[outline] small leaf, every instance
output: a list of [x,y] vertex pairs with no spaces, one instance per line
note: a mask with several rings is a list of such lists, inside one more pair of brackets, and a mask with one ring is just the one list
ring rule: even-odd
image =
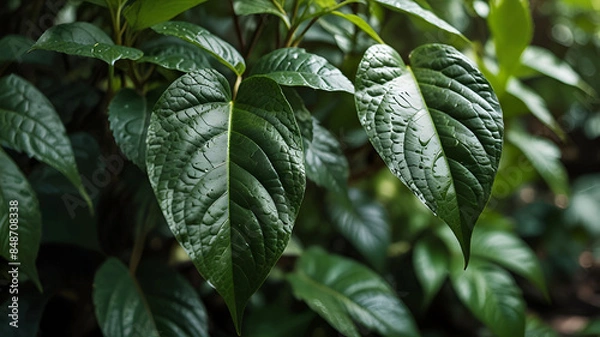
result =
[[297,263],[295,272],[288,275],[288,280],[292,287],[295,297],[306,302],[311,309],[315,311],[343,335],[351,337],[360,337],[359,332],[353,320],[385,337],[392,336],[414,337],[419,335],[412,317],[410,313],[396,296],[390,286],[377,274],[360,264],[348,259],[329,254],[318,248],[312,248],[305,251]]
[[333,11],[331,14],[341,17],[355,25],[363,31],[379,44],[384,44],[384,42],[370,25],[363,19],[359,16],[354,14],[339,12],[341,11]]
[[561,156],[559,148],[553,143],[546,139],[528,134],[524,131],[513,127],[507,134],[507,140],[520,149],[543,179],[545,180],[555,194],[560,195],[565,195],[569,194],[569,187],[568,176],[565,168],[560,160]]
[[71,55],[81,56],[94,58],[102,60],[110,65],[114,65],[117,60],[124,59],[136,60],[142,57],[143,53],[139,50],[134,48],[116,45],[108,35],[95,25],[85,22],[75,22],[73,23],[63,24],[52,27],[45,32],[31,48],[55,51]]
[[139,167],[145,171],[145,159],[146,145],[145,140],[150,118],[150,110],[147,108],[153,106],[148,104],[146,98],[140,95],[131,89],[125,88],[118,92],[108,106],[110,126],[117,144],[125,155]]
[[72,148],[63,124],[48,99],[31,84],[17,75],[10,75],[0,79],[0,141],[15,150],[22,151],[35,158],[51,166],[66,176],[69,180],[78,190],[87,203],[90,210],[92,210],[92,203],[84,188],[76,165]]
[[468,307],[472,314],[485,324],[498,337],[524,337],[525,327],[525,305],[519,289],[510,275],[504,270],[491,264],[483,262],[478,259],[473,258],[468,268],[464,271],[460,263],[454,263],[451,272],[451,278],[453,286],[460,300]]
[[189,42],[213,55],[217,60],[239,75],[243,74],[246,66],[243,58],[235,48],[220,38],[201,27],[191,23],[176,21],[170,21],[154,25],[151,28],[157,33],[169,36],[173,36]]
[[[559,337],[558,333],[545,323],[537,317],[531,316],[527,316],[526,321],[526,326],[525,337]],[[600,334],[600,329],[599,332]]]
[[415,274],[424,291],[424,295],[423,302],[424,306],[428,306],[431,301],[438,292],[447,277],[450,266],[449,254],[442,241],[433,236],[427,236],[420,240],[415,244],[413,256],[413,263],[415,267]]
[[207,56],[195,46],[189,43],[176,39],[175,41],[158,39],[159,41],[146,50],[144,56],[138,61],[152,63],[168,69],[184,72],[190,72],[210,67]]
[[521,82],[513,78],[509,80],[506,91],[510,94],[524,103],[533,115],[563,140],[566,138],[564,132],[552,114],[548,109],[543,98],[541,97],[530,88],[526,86]]
[[247,300],[259,288],[288,243],[294,221],[304,194],[305,180],[302,152],[301,136],[293,114],[278,85],[271,80],[264,78],[248,79],[242,82],[235,102],[233,102],[227,80],[215,70],[208,69],[184,75],[173,83],[165,92],[154,108],[147,138],[147,169],[151,183],[169,226],[202,275],[211,283],[224,298],[229,308],[238,332]]
[[291,27],[291,24],[288,17],[286,12],[281,10],[284,9],[275,5],[273,0],[236,0],[234,3],[234,9],[236,14],[241,16],[246,15],[261,14],[265,13],[268,14],[272,14],[278,16],[284,23],[288,29]]
[[448,224],[460,242],[466,262],[469,256],[469,247],[471,232],[490,195],[493,181],[497,171],[502,148],[503,125],[501,108],[490,85],[468,59],[450,46],[434,44],[417,48],[411,54],[412,67],[405,66],[399,55],[387,45],[376,45],[368,49],[360,63],[356,78],[357,91],[355,97],[359,119],[371,142],[389,168],[419,199]]
[[[0,256],[4,257],[8,262],[20,262],[20,266],[17,267],[31,279],[39,290],[43,291],[38,275],[35,262],[37,257],[41,236],[41,218],[37,196],[31,187],[27,179],[8,155],[0,148],[0,195]],[[8,265],[9,270],[14,267]]]
[[252,75],[261,75],[272,79],[281,85],[288,86],[303,86],[326,91],[342,91],[350,93],[354,93],[354,89],[352,83],[343,75],[341,71],[333,66],[324,58],[315,54],[307,53],[304,49],[298,48],[282,48],[274,51],[262,57],[252,69]]
[[333,223],[338,230],[377,270],[382,270],[384,266],[391,235],[388,217],[386,212],[382,205],[370,198],[364,193],[357,189],[351,189],[345,194],[330,194],[329,203],[329,212]]
[[133,4],[125,9],[124,15],[131,28],[135,30],[140,30],[171,19],[189,9],[207,1],[208,0],[171,0],[167,1],[145,0],[136,0]]
[[403,12],[421,19],[433,25],[438,28],[456,36],[465,41],[469,40],[459,31],[454,27],[445,21],[441,19],[432,12],[419,6],[415,1],[409,0],[375,0],[375,2],[395,11]]

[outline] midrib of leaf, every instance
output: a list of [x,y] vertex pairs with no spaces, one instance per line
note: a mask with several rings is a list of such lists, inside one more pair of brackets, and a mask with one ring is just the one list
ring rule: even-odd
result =
[[[229,110],[227,132],[227,152],[225,160],[226,162],[226,177],[227,185],[226,189],[228,198],[227,203],[228,207],[227,214],[227,221],[223,225],[228,222],[229,224],[229,239],[228,243],[229,247],[229,257],[232,263],[229,263],[229,273],[232,279],[231,280],[232,288],[235,288],[234,275],[233,255],[232,238],[232,228],[233,224],[231,220],[231,195],[230,191],[231,187],[230,181],[231,173],[231,140],[233,121],[234,103],[233,99],[227,103],[229,106]],[[240,324],[238,316],[238,308],[235,297],[235,293],[234,292],[233,297],[227,296],[232,299],[235,312],[231,312],[235,327],[239,335],[239,326]],[[227,306],[231,309],[231,304]]]

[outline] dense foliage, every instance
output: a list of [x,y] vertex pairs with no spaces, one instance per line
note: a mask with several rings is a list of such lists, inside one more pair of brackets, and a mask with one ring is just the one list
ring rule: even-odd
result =
[[[598,330],[600,285],[591,281],[599,270],[600,140],[600,80],[600,3],[593,0],[530,1],[526,0],[212,0],[143,0],[31,1],[9,0],[2,3],[0,50],[0,244],[6,286],[17,282],[18,293],[1,292],[2,336],[310,336],[558,336],[558,332],[594,335]],[[577,314],[581,323],[567,331],[555,317]],[[19,261],[19,278],[8,272]],[[563,297],[565,290],[579,295]]]

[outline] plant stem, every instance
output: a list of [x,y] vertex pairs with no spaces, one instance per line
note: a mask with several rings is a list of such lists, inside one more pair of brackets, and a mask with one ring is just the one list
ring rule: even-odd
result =
[[235,27],[237,38],[238,36],[239,46],[240,50],[245,50],[245,43],[243,37],[241,26],[239,21],[239,17],[236,14],[234,8],[233,0],[229,0],[231,10]]
[[240,86],[242,80],[242,76],[240,75],[238,75],[235,83],[233,89],[233,100],[235,100]]
[[294,47],[298,46],[303,38],[310,28],[319,18],[319,16],[315,16],[317,17],[312,18],[310,22],[308,24],[296,39],[295,38],[292,44],[291,42],[291,46],[295,46]]
[[254,32],[249,46],[247,51],[246,52],[246,59],[248,58],[259,39],[260,35],[261,35],[265,25],[265,23],[267,19],[265,15],[261,15],[260,17],[260,21],[257,28]]

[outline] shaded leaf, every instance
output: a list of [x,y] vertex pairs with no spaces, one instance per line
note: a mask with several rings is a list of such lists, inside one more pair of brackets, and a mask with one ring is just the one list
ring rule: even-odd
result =
[[424,292],[423,304],[427,307],[438,292],[448,275],[450,264],[449,255],[444,245],[440,240],[433,236],[427,236],[417,242],[414,247],[413,259],[413,263],[415,267],[415,274]]
[[379,36],[375,30],[363,19],[359,16],[354,14],[339,12],[341,11],[333,11],[331,14],[341,17],[350,22],[356,26],[363,31],[378,43],[383,44],[385,43]]
[[142,51],[134,48],[116,45],[108,35],[95,25],[85,22],[75,22],[55,26],[45,31],[31,49],[38,49],[49,50],[72,55],[88,57],[99,59],[113,66],[117,60],[124,59],[137,60],[143,56]]
[[555,331],[549,326],[540,319],[536,317],[531,316],[527,316],[526,321],[526,326],[525,337],[559,337],[559,334]]
[[360,264],[348,259],[329,254],[318,248],[312,248],[305,251],[297,263],[295,271],[287,276],[295,296],[307,303],[309,307],[321,316],[343,335],[351,337],[360,337],[359,332],[353,320],[383,336],[401,336],[406,337],[419,335],[410,312],[405,307],[388,284],[377,274]]
[[209,69],[184,75],[169,87],[155,106],[147,138],[147,169],[151,183],[169,226],[202,275],[210,282],[225,299],[238,330],[247,300],[263,282],[288,243],[292,227],[303,196],[305,184],[301,137],[294,115],[277,84],[269,79],[261,78],[248,79],[242,83],[236,99],[233,103],[227,80],[215,70]]
[[6,35],[0,39],[0,62],[15,61],[21,61],[24,57],[26,53],[31,47],[34,43],[32,40],[24,36],[18,35]]
[[290,86],[303,86],[328,91],[342,91],[350,93],[354,93],[354,88],[351,82],[343,75],[341,71],[333,66],[324,58],[315,54],[307,53],[304,49],[298,48],[280,48],[260,58],[256,65],[252,69],[252,75],[259,75],[269,77],[281,85]]
[[157,33],[169,36],[173,36],[189,42],[213,55],[217,60],[232,70],[239,76],[245,71],[245,63],[243,58],[235,48],[228,43],[201,27],[191,23],[176,21],[170,21],[154,25],[151,28]]
[[282,10],[284,8],[276,6],[272,0],[236,0],[234,3],[234,10],[237,15],[242,15],[263,14],[263,13],[276,15],[282,20],[288,29],[291,25],[288,17],[286,12]]
[[30,83],[15,74],[0,79],[0,141],[15,150],[24,152],[33,157],[51,166],[66,176],[84,198],[90,210],[92,210],[91,201],[83,186],[75,161],[71,144],[66,134],[65,128],[49,100]]
[[566,218],[569,223],[582,225],[589,232],[595,237],[600,237],[600,224],[598,220],[600,217],[600,208],[597,206],[600,205],[600,175],[595,174],[581,176],[577,179],[572,186],[573,190],[572,196],[569,207],[566,211]]
[[140,30],[171,19],[189,9],[207,1],[208,0],[171,0],[167,1],[145,0],[136,0],[133,4],[125,9],[124,14],[125,17],[130,26],[135,30]]
[[45,289],[44,293],[37,292],[33,285],[24,284],[20,284],[19,287],[18,317],[19,315],[18,328],[8,324],[12,321],[12,309],[8,307],[13,304],[11,295],[4,303],[0,304],[0,314],[3,319],[3,324],[0,324],[0,335],[14,337],[34,337],[39,335],[39,325],[43,315],[46,305],[51,297],[52,293]]
[[468,261],[471,232],[490,195],[493,181],[497,171],[502,149],[503,125],[501,108],[490,85],[468,59],[450,46],[434,44],[417,48],[411,54],[412,67],[406,66],[398,54],[388,46],[376,45],[368,49],[359,65],[356,82],[357,92],[355,98],[359,119],[371,142],[391,171],[426,205],[449,225],[460,242],[466,261]]
[[190,72],[210,67],[207,56],[195,46],[189,43],[176,39],[175,41],[169,40],[163,40],[159,39],[157,42],[147,49],[146,48],[144,56],[138,62],[146,62],[155,64],[168,69],[184,72]]
[[245,331],[241,336],[250,337],[305,337],[311,321],[314,319],[315,315],[312,311],[308,310],[299,313],[286,310],[281,305],[273,304],[251,312],[244,323]]
[[[31,187],[27,179],[8,155],[0,148],[0,195],[0,255],[10,262],[21,263],[16,267],[32,280],[40,291],[42,290],[35,263],[40,243],[41,233],[41,218],[37,196]],[[9,269],[14,268],[9,265]]]

